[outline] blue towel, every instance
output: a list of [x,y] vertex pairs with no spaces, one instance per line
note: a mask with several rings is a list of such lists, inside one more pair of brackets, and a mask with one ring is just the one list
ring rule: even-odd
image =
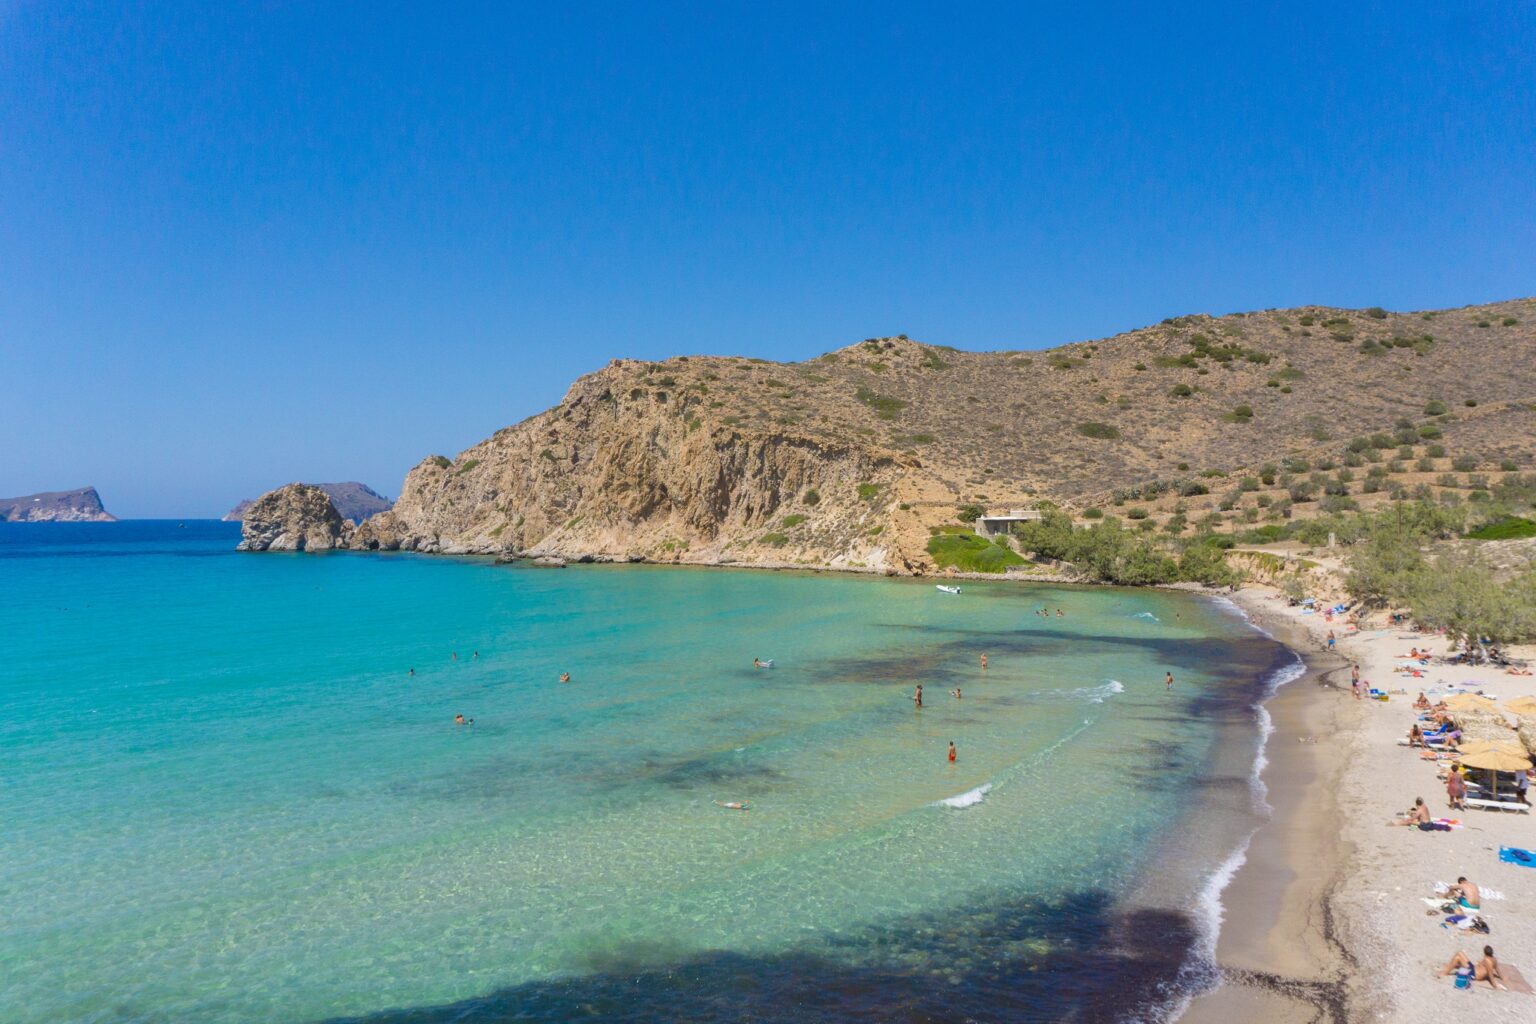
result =
[[1499,861],[1507,863],[1516,864],[1522,866],[1536,868],[1536,852],[1519,848],[1500,846]]

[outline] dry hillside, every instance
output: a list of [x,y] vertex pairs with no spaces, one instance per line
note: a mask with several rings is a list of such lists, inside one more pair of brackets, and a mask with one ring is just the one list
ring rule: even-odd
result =
[[[1349,439],[1433,423],[1448,459],[1471,452],[1483,463],[1530,467],[1536,432],[1536,299],[1411,314],[1312,307],[1222,316],[1185,316],[1115,337],[1042,351],[975,353],[925,345],[903,337],[866,340],[802,363],[784,364],[734,357],[679,357],[656,363],[620,360],[576,382],[561,403],[453,457],[431,456],[409,473],[395,508],[363,523],[351,544],[433,551],[546,553],[593,558],[826,565],[900,572],[930,569],[924,547],[931,527],[951,522],[962,503],[1004,508],[1049,499],[1079,510],[1127,505],[1127,495],[1151,481],[1217,480],[1291,457],[1345,458]],[[1219,485],[1199,508],[1173,507],[1180,495],[1161,494],[1147,504],[1153,517],[1217,510]]]

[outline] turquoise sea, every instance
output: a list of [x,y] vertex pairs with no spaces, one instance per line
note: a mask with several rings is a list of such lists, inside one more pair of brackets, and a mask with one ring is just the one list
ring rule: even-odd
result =
[[1072,1020],[1157,1019],[1202,979],[1200,950],[1209,939],[1209,880],[1239,846],[1259,728],[1255,702],[1294,658],[1221,604],[1170,592],[967,583],[955,598],[926,582],[833,575],[624,566],[540,570],[410,554],[236,554],[237,523],[0,525],[0,1019],[13,1024],[68,1022]]

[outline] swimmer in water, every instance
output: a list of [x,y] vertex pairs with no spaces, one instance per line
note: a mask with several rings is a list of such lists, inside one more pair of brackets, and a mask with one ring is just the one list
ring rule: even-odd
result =
[[717,801],[714,801],[716,805],[723,808],[744,811],[748,809],[748,803],[736,801],[728,802]]
[[454,721],[455,725],[464,725],[466,722],[465,716],[461,713],[455,715]]
[[472,653],[472,660],[478,659],[479,655],[477,650]]
[[980,666],[982,670],[986,670],[988,666],[988,659],[986,654],[980,654]]
[[409,669],[408,675],[412,677],[415,675],[414,669],[413,667]]
[[1058,608],[1056,612],[1056,617],[1064,617],[1064,612],[1062,609]]
[[1171,691],[1173,683],[1173,675],[1171,671],[1166,673],[1165,686],[1165,690]]
[[569,672],[563,672],[559,678],[559,683],[570,683],[570,676]]
[[912,699],[916,708],[922,708],[922,687],[920,684],[915,687],[915,691]]
[[952,696],[957,699],[962,699],[961,689],[957,687],[950,691]]
[[762,664],[759,658],[754,657],[753,662],[754,668],[761,668]]
[[948,762],[952,764],[957,761],[957,750],[954,742],[950,740],[948,747],[948,752],[947,756]]

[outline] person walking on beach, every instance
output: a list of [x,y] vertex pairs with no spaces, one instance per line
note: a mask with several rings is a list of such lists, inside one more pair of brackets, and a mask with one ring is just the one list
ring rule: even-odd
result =
[[957,751],[954,741],[949,741],[947,757],[949,763],[954,764],[957,760]]
[[922,687],[920,684],[915,686],[915,691],[912,699],[916,708],[922,708]]
[[1461,774],[1453,768],[1448,774],[1446,784],[1449,803],[1452,809],[1465,810],[1465,802],[1466,788],[1464,780]]
[[1330,653],[1334,652],[1336,644],[1336,637],[1333,630],[1329,630],[1327,637],[1327,648]]
[[1165,686],[1165,692],[1170,691],[1173,685],[1173,675],[1170,671],[1166,673]]

